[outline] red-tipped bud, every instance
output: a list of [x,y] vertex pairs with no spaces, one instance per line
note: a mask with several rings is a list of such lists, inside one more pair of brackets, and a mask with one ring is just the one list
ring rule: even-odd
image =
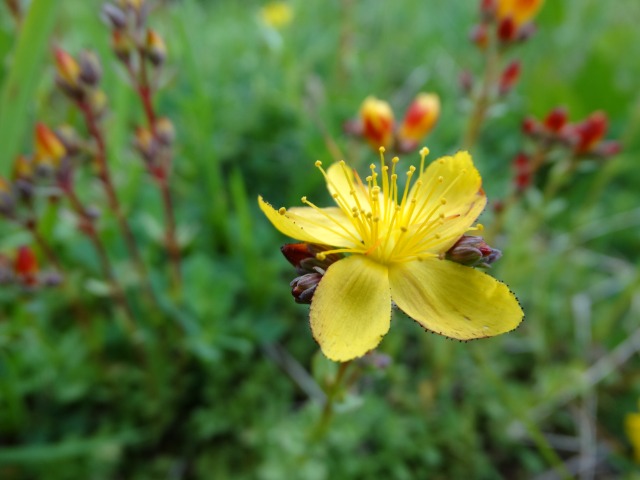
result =
[[54,53],[56,72],[56,81],[61,90],[71,98],[78,98],[82,93],[82,89],[80,83],[81,68],[77,61],[67,52],[60,48],[55,48]]
[[35,131],[35,163],[39,166],[52,167],[57,168],[67,152],[63,144],[54,133],[54,132],[45,125],[41,123],[37,123]]
[[296,244],[286,244],[281,247],[281,251],[285,257],[296,269],[299,274],[310,273],[316,272],[316,267],[326,270],[332,264],[344,257],[340,254],[326,254],[322,253],[331,247],[321,245],[304,243],[298,243]]
[[574,147],[574,153],[578,155],[582,155],[590,153],[602,140],[608,128],[608,117],[603,111],[598,111],[593,113],[583,121],[574,126],[573,132],[576,136],[577,142]]
[[56,128],[54,132],[56,136],[60,141],[63,145],[66,151],[67,155],[72,156],[77,155],[80,151],[82,147],[82,142],[78,134],[72,126],[64,124]]
[[554,133],[559,133],[564,127],[567,123],[568,119],[568,113],[565,107],[556,107],[546,116],[543,122],[547,130]]
[[292,294],[296,302],[302,304],[310,304],[318,284],[324,275],[324,271],[316,267],[318,271],[311,273],[304,274],[294,279],[290,284],[292,288]]
[[136,129],[135,136],[134,145],[146,162],[152,162],[155,158],[158,148],[152,132],[148,129],[144,127],[139,127]]
[[466,266],[488,268],[503,255],[501,251],[491,247],[484,241],[482,237],[474,236],[469,236],[463,235],[445,254],[446,259]]
[[428,93],[420,93],[414,100],[409,107],[397,134],[398,148],[399,151],[406,152],[415,149],[423,138],[431,132],[435,125],[440,115],[440,100],[437,94]]
[[483,23],[474,26],[469,35],[470,40],[477,46],[482,49],[486,48],[489,39],[488,30],[487,24]]
[[33,286],[37,284],[38,264],[35,254],[31,248],[27,246],[20,246],[18,249],[14,264],[14,273],[17,279],[23,284],[27,286]]
[[13,179],[18,180],[31,181],[33,177],[34,171],[33,164],[30,158],[24,155],[19,155],[15,160],[13,166]]
[[394,117],[391,108],[387,102],[378,99],[374,97],[368,97],[363,103],[360,110],[360,117],[363,127],[363,135],[371,147],[376,151],[381,147],[389,148],[393,142],[394,124]]
[[145,55],[154,66],[159,66],[164,63],[166,56],[166,46],[163,39],[156,31],[149,29],[147,31],[144,50]]
[[521,69],[521,64],[518,60],[514,60],[508,64],[500,76],[498,89],[500,95],[505,95],[510,92],[513,87],[518,80],[520,75]]
[[516,38],[517,31],[517,27],[515,22],[513,18],[510,16],[500,20],[498,24],[498,28],[497,32],[498,38],[502,43],[508,43],[512,41]]

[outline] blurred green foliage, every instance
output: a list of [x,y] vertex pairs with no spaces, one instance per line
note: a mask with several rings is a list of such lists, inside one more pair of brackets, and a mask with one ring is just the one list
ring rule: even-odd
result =
[[[587,162],[550,202],[535,189],[510,213],[498,243],[505,255],[491,272],[515,290],[528,316],[517,332],[472,343],[457,343],[426,333],[399,313],[379,350],[393,359],[383,372],[369,366],[342,396],[326,439],[313,443],[307,437],[320,415],[322,394],[336,367],[318,356],[308,328],[306,307],[293,304],[287,287],[293,273],[277,249],[286,240],[260,215],[254,198],[261,193],[275,205],[294,205],[305,194],[321,205],[328,199],[312,162],[331,159],[322,129],[337,142],[347,159],[362,166],[373,158],[365,146],[346,138],[340,128],[370,93],[388,100],[401,112],[419,90],[437,91],[443,104],[441,120],[427,142],[434,157],[456,151],[470,109],[456,82],[463,68],[481,72],[480,54],[468,41],[468,32],[477,19],[476,2],[398,0],[394,2],[292,1],[294,22],[279,31],[267,28],[259,20],[260,1],[158,1],[149,21],[165,37],[170,55],[157,110],[173,119],[178,131],[173,188],[183,249],[184,298],[163,298],[163,315],[139,315],[134,336],[112,317],[109,300],[101,295],[94,253],[63,208],[42,212],[46,234],[72,272],[63,287],[31,293],[8,287],[0,288],[0,477],[9,479],[296,478],[532,478],[580,454],[596,460],[598,472],[634,479],[630,450],[622,428],[625,413],[635,410],[640,393],[639,275],[637,249],[640,229],[637,158],[640,147],[640,42],[638,1],[555,0],[547,2],[537,21],[536,37],[513,52],[523,61],[523,79],[505,102],[493,107],[473,154],[490,199],[505,197],[511,175],[510,160],[524,143],[519,122],[528,113],[541,117],[556,105],[565,105],[575,120],[601,108],[611,117],[610,137],[623,141],[623,153],[605,163]],[[81,48],[94,48],[102,58],[110,111],[105,123],[114,178],[158,290],[167,291],[160,202],[131,146],[133,127],[142,122],[142,113],[109,48],[108,30],[99,20],[100,1],[64,1],[30,26],[44,36],[47,21],[54,27],[50,38],[22,37],[3,10],[0,18],[1,137],[28,152],[33,122],[80,124],[76,114],[54,88],[52,61],[40,54],[55,43],[76,54]],[[106,220],[102,230],[121,277],[130,271],[114,222]],[[5,221],[0,226],[0,252],[31,241],[28,234]],[[7,93],[13,83],[29,78],[35,82],[27,100]],[[14,149],[0,142],[0,173],[8,174]],[[79,191],[97,205],[105,202],[88,178]]]

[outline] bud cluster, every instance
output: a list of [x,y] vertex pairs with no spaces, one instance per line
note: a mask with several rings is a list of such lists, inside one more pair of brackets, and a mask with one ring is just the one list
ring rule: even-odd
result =
[[573,156],[581,158],[587,157],[608,158],[620,152],[620,144],[616,141],[604,141],[608,128],[608,117],[604,111],[595,111],[582,120],[571,123],[569,119],[567,110],[561,107],[556,107],[548,113],[541,122],[533,117],[527,117],[523,122],[522,127],[523,133],[536,142],[551,146],[559,146],[568,148]]
[[417,149],[423,140],[433,129],[438,120],[440,113],[440,100],[437,94],[431,93],[419,93],[409,106],[400,125],[396,127],[393,111],[388,102],[372,97],[367,97],[361,106],[358,118],[347,122],[344,126],[344,130],[348,134],[364,138],[371,147],[377,152],[381,146],[387,149],[393,148],[400,153],[406,153]]
[[147,28],[146,23],[150,7],[148,3],[143,0],[121,0],[116,3],[105,3],[102,8],[102,17],[111,29],[112,48],[118,59],[129,69],[140,73],[143,67],[142,62],[146,61],[155,67],[159,67],[164,63],[166,56],[166,47],[163,38],[154,30]]
[[98,87],[102,77],[102,66],[95,53],[85,50],[81,51],[76,58],[63,49],[56,47],[54,53],[56,72],[56,84],[64,94],[78,104],[85,105],[93,111],[94,116],[100,117],[104,114],[106,105],[106,94]]
[[296,269],[298,276],[289,284],[292,288],[292,295],[297,303],[306,304],[310,304],[318,284],[329,266],[344,257],[340,254],[318,255],[332,247],[322,245],[303,243],[285,244],[281,249],[284,256]]
[[492,248],[486,243],[482,237],[476,236],[471,236],[463,235],[445,254],[445,259],[464,265],[472,267],[490,268],[493,263],[501,258],[502,254],[500,250]]
[[535,33],[536,28],[533,19],[543,4],[543,0],[480,0],[480,23],[473,27],[470,36],[471,40],[480,48],[487,48],[492,37],[496,38],[502,48],[526,41]]

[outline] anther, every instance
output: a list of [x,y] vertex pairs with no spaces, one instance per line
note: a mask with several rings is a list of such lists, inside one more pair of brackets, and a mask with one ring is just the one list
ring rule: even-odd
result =
[[443,205],[446,205],[447,203],[446,197],[445,199],[444,197],[440,199],[440,203]]
[[420,151],[419,154],[425,157],[429,155],[430,151],[427,147],[423,147]]
[[477,230],[481,232],[482,231],[484,231],[484,225],[482,224],[477,224],[477,227],[476,225]]
[[320,261],[324,261],[326,259],[326,255],[322,252],[316,254],[316,259]]
[[307,203],[307,198],[308,197],[304,196],[301,198],[301,202],[303,203]]
[[341,166],[345,166],[345,164],[346,164],[344,160],[340,160],[339,163]]
[[439,176],[438,179],[438,183],[443,183],[444,179],[443,176]]
[[409,229],[405,226],[401,226],[400,229],[403,232],[407,232],[408,230]]
[[382,146],[380,148],[379,146],[379,151],[381,154],[385,153],[386,149]]
[[316,160],[315,165],[316,167],[320,167],[322,166],[322,162],[320,160]]
[[278,213],[281,215],[285,215],[286,211],[286,208],[285,207],[281,207],[280,209],[279,207]]

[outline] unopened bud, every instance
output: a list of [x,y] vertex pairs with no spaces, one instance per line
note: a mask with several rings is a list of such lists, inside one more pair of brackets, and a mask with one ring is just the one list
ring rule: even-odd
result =
[[66,124],[58,127],[54,131],[56,136],[60,140],[69,156],[74,156],[78,154],[82,146],[82,142],[78,134],[75,129],[71,126]]
[[77,98],[82,95],[82,91],[80,83],[80,75],[81,71],[80,66],[76,60],[67,52],[60,48],[54,48],[54,54],[56,70],[56,82],[62,91],[70,97],[73,98]]
[[112,48],[115,54],[119,60],[126,64],[130,63],[131,55],[134,49],[134,45],[132,40],[126,32],[119,30],[114,30],[112,33],[111,40]]
[[463,70],[459,77],[459,82],[460,88],[464,94],[469,95],[473,89],[474,79],[473,74],[468,70]]
[[41,123],[37,123],[35,131],[35,163],[39,166],[50,166],[56,168],[59,166],[61,160],[67,153],[63,144],[54,133],[54,132],[45,125]]
[[39,269],[37,259],[33,250],[29,247],[24,245],[19,247],[16,256],[14,263],[14,272],[15,276],[23,285],[31,287],[37,285],[37,276]]
[[517,26],[512,16],[509,16],[504,18],[499,21],[498,26],[497,32],[498,38],[502,43],[508,43],[512,41],[516,38],[517,30]]
[[568,118],[568,113],[565,107],[556,107],[548,113],[543,122],[546,129],[553,133],[557,133],[561,131],[563,127],[567,124]]
[[505,95],[510,92],[515,84],[519,78],[521,69],[521,65],[519,61],[515,60],[508,64],[501,74],[499,81],[498,90],[500,95]]
[[386,102],[373,97],[367,97],[360,108],[360,117],[363,127],[363,135],[371,147],[376,151],[381,147],[389,148],[393,143],[394,117],[390,105]]
[[[402,152],[406,152],[416,148],[423,138],[429,134],[434,127],[440,115],[440,100],[437,94],[428,93],[420,93],[411,104],[408,109],[398,132],[397,138],[398,142],[398,150]],[[410,147],[409,149],[402,147]]]
[[162,117],[155,120],[154,129],[155,136],[159,143],[164,146],[168,146],[172,145],[175,140],[175,129],[171,120],[166,117]]
[[30,158],[24,155],[19,155],[15,160],[13,166],[13,180],[21,180],[30,181],[33,177],[34,171],[32,162]]
[[290,284],[292,288],[292,294],[296,302],[302,304],[310,304],[316,289],[323,276],[324,272],[320,268],[316,267],[318,271],[311,273],[304,274],[294,279]]
[[522,192],[530,186],[532,182],[533,173],[531,167],[531,160],[528,155],[519,152],[513,160],[513,165],[515,172],[514,183],[517,191]]
[[86,50],[82,50],[79,55],[80,77],[83,83],[90,87],[95,87],[100,82],[102,75],[102,68],[99,60],[96,54]]
[[12,217],[15,207],[15,203],[12,190],[11,184],[4,179],[5,178],[0,177],[0,215],[8,217]]
[[166,46],[162,37],[155,31],[151,29],[147,30],[144,52],[149,61],[155,66],[160,66],[164,63],[166,56]]
[[97,89],[95,89],[89,92],[87,99],[89,106],[95,117],[99,118],[103,116],[106,111],[107,107],[107,97],[104,91]]
[[492,248],[484,241],[482,237],[463,235],[445,254],[445,259],[468,266],[475,267],[489,268],[491,264],[498,260],[502,255],[500,250]]
[[333,263],[343,258],[343,255],[334,253],[325,255],[322,261],[317,258],[318,254],[330,249],[331,247],[316,244],[304,243],[298,243],[296,244],[286,244],[281,247],[281,251],[285,257],[296,269],[299,274],[316,272],[315,266],[325,270]]
[[522,123],[522,132],[526,135],[534,137],[539,135],[543,130],[542,126],[535,118],[531,117],[526,117]]
[[602,111],[596,111],[584,120],[573,127],[573,132],[576,136],[577,141],[574,148],[574,153],[578,155],[583,155],[591,153],[594,149],[602,140],[608,128],[608,116]]
[[101,10],[101,16],[105,22],[109,24],[112,29],[119,30],[126,28],[127,24],[127,18],[125,12],[119,7],[109,3],[105,3]]
[[157,150],[156,142],[150,130],[143,127],[138,127],[135,132],[134,145],[146,162],[151,162],[155,158]]

